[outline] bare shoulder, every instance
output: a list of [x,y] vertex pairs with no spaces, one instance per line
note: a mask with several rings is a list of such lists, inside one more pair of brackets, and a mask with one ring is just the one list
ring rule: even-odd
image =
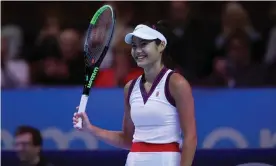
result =
[[131,88],[133,80],[131,80],[125,85],[124,90],[124,97],[125,105],[128,107],[125,107],[129,109],[130,108],[129,101],[130,94],[129,90],[131,90]]
[[134,80],[130,80],[124,87],[124,93],[127,94],[128,94],[129,89],[133,81]]
[[186,92],[191,92],[191,87],[189,83],[183,76],[178,73],[173,73],[171,76],[170,80],[169,81],[169,87],[172,93],[181,93],[185,91]]

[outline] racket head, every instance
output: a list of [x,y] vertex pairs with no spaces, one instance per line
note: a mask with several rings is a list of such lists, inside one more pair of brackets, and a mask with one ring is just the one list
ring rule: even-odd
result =
[[113,35],[116,21],[115,14],[112,7],[109,5],[105,5],[98,9],[92,18],[89,25],[86,36],[84,46],[84,58],[85,68],[84,87],[83,94],[88,95],[89,95],[90,90],[99,71],[100,64],[101,64],[109,48]]
[[88,67],[93,67],[97,66],[99,67],[108,49],[113,36],[116,18],[115,20],[115,14],[112,7],[109,5],[105,5],[98,9],[92,18],[89,25],[86,36],[84,46],[84,51],[85,65]]

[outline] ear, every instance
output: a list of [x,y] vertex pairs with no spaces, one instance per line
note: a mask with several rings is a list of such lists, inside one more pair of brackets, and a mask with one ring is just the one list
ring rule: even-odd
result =
[[161,53],[163,53],[164,49],[165,51],[166,45],[165,47],[165,42],[162,41],[158,47],[158,51]]

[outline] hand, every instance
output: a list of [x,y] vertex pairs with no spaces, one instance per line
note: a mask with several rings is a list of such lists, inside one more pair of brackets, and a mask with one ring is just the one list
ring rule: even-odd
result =
[[[88,131],[91,125],[90,121],[86,113],[85,112],[81,112],[81,113],[76,112],[75,114],[74,112],[73,121],[74,128],[75,128],[79,130]],[[79,118],[83,119],[82,120],[82,127],[81,129],[75,126],[79,121]],[[79,107],[76,107],[77,111]]]

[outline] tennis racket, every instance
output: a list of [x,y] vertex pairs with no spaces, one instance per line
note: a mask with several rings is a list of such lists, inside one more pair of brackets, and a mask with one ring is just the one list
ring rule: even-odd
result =
[[[98,9],[91,20],[88,28],[84,45],[84,61],[85,67],[84,82],[83,91],[80,102],[78,113],[85,112],[91,87],[92,87],[95,80],[98,74],[100,66],[109,48],[110,43],[113,35],[116,19],[115,18],[115,13],[110,5],[105,5]],[[79,120],[75,127],[82,128],[82,120],[80,117]]]

